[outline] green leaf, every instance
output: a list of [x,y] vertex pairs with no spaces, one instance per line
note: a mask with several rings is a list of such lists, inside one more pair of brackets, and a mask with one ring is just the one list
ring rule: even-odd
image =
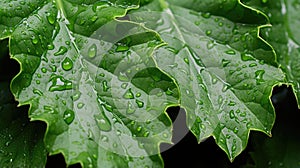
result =
[[[298,12],[300,8],[300,1],[289,1],[291,0],[281,1],[269,0],[264,3],[257,0],[253,0],[246,3],[259,9],[260,9],[269,16],[272,27],[271,27],[262,31],[262,36],[273,46],[278,58],[277,59],[286,75],[287,81],[293,87],[297,100],[300,99],[300,91],[299,60],[300,52],[299,48],[300,43],[299,30],[299,25],[300,25]],[[300,108],[300,102],[298,101],[298,105]]]
[[[21,64],[21,73],[12,81],[11,88],[20,105],[30,104],[29,117],[33,120],[40,120],[48,123],[45,138],[46,147],[50,154],[62,153],[68,165],[79,163],[84,167],[162,167],[163,163],[159,154],[159,142],[171,142],[171,122],[164,109],[173,104],[178,104],[178,95],[176,86],[170,78],[157,69],[151,56],[154,49],[162,43],[158,35],[140,25],[124,21],[120,22],[114,21],[114,17],[122,17],[128,9],[136,8],[139,1],[90,1],[86,2],[78,1],[64,1],[58,0],[54,2],[32,0],[27,2],[22,1],[0,2],[0,13],[2,18],[0,24],[1,38],[10,37],[10,55]],[[7,22],[8,18],[13,18],[11,22]],[[18,12],[20,6],[22,10]]]
[[[13,96],[10,91],[9,85],[9,81],[12,76],[6,76],[12,73],[7,73],[2,67],[6,67],[6,69],[8,65],[13,65],[8,62],[8,55],[6,55],[5,48],[7,48],[7,41],[0,41],[0,67],[1,65],[0,72],[1,75],[0,80],[0,144],[0,167],[22,167],[26,168],[33,167],[41,167],[45,166],[46,162],[47,153],[44,145],[43,138],[45,130],[45,126],[41,123],[34,122],[30,123],[27,115],[28,107],[17,107],[17,103],[15,101]],[[15,66],[11,66],[12,68]]]
[[249,8],[237,1],[194,1],[190,0],[186,1],[173,0],[165,1],[154,1],[129,15],[131,21],[139,22],[158,32],[167,44],[156,51],[154,57],[158,67],[171,76],[179,86],[181,106],[186,109],[188,126],[200,142],[211,136],[215,137],[216,142],[227,154],[231,162],[246,147],[250,130],[258,130],[270,135],[275,116],[273,107],[270,101],[271,92],[273,87],[283,82],[284,76],[276,64],[274,50],[258,36],[260,29],[267,20],[261,12]]

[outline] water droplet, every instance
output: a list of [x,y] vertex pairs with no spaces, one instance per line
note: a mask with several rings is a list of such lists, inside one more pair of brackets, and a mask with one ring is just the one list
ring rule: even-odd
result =
[[215,42],[214,41],[211,41],[207,42],[207,43],[206,47],[207,45],[207,49],[209,49],[209,50],[213,48],[215,46]]
[[77,104],[77,108],[80,109],[82,109],[85,104],[80,102],[80,103]]
[[94,116],[98,127],[100,130],[105,131],[107,132],[111,130],[111,124],[107,117],[102,114],[98,114],[100,115],[96,115]]
[[66,124],[70,125],[73,121],[75,117],[75,115],[74,111],[68,109],[68,110],[65,111],[63,117],[63,118],[66,123]]
[[125,73],[120,72],[118,76],[118,78],[120,81],[127,82],[129,81],[129,79]]
[[141,95],[141,93],[136,93],[136,97],[140,97]]
[[106,92],[108,91],[109,87],[108,88],[107,81],[105,79],[102,83],[103,87],[103,91]]
[[208,30],[205,32],[207,36],[212,34],[212,31],[210,30]]
[[36,80],[36,84],[40,84],[40,80]]
[[262,3],[267,3],[269,1],[267,0],[261,0]]
[[144,137],[148,137],[150,133],[151,132],[147,131],[143,134]]
[[227,104],[230,106],[235,106],[237,104],[235,102],[231,101]]
[[201,22],[199,21],[195,21],[194,23],[196,26],[200,25]]
[[62,46],[61,46],[58,51],[54,53],[54,56],[62,55],[66,53],[68,50],[66,47]]
[[189,59],[188,58],[184,58],[184,62],[188,64],[189,64]]
[[73,62],[70,58],[66,57],[62,62],[62,68],[66,71],[68,71],[72,69],[73,67]]
[[110,105],[106,103],[101,105],[108,111],[111,112],[113,112],[113,107]]
[[135,109],[131,103],[132,102],[128,102],[126,113],[129,114],[133,114],[135,111]]
[[96,44],[93,44],[93,46],[92,44],[88,50],[88,57],[93,58],[96,56],[97,52],[97,48]]
[[47,14],[47,19],[49,23],[53,25],[54,24],[56,19],[54,15],[50,13]]
[[117,46],[115,51],[118,52],[124,52],[129,50],[129,47],[126,45],[119,45]]
[[230,50],[225,51],[225,53],[231,55],[235,55],[237,53],[235,51],[230,49]]
[[123,98],[128,99],[134,99],[134,94],[132,93],[131,88],[127,90],[123,96]]
[[234,111],[232,109],[229,114],[231,119],[234,119],[235,117]]
[[136,130],[138,131],[136,132],[140,132],[142,129],[141,125],[140,127],[139,125]]
[[37,44],[39,40],[38,39],[36,36],[33,36],[32,39],[31,39],[33,44]]
[[58,91],[69,90],[73,88],[72,83],[72,82],[65,79],[62,76],[52,75],[50,81],[52,81],[52,85],[50,86],[49,91],[53,92],[54,91]]
[[235,127],[233,131],[234,133],[238,133],[239,129],[238,127]]
[[43,95],[43,92],[37,89],[35,89],[34,88],[33,93],[38,95],[41,96]]
[[249,53],[242,53],[241,55],[241,59],[244,61],[248,61],[255,60],[253,56]]
[[258,65],[256,63],[252,63],[248,65],[250,66],[248,67],[254,67]]
[[48,70],[44,67],[40,69],[42,70],[41,71],[44,73],[48,72],[46,71]]
[[141,108],[144,106],[144,102],[140,101],[141,100],[136,100],[136,103],[140,109]]
[[222,62],[222,66],[225,67],[229,64],[231,63],[231,61],[223,59]]
[[233,147],[231,148],[232,152],[236,151],[236,145],[235,144],[231,146]]
[[128,85],[128,83],[123,83],[121,86],[121,88],[126,89]]
[[201,16],[208,19],[209,18],[211,17],[211,14],[207,12],[208,13],[202,13]]
[[76,101],[80,98],[81,94],[82,93],[78,92],[76,93],[71,97],[73,101]]
[[256,80],[257,83],[259,84],[264,82],[263,76],[265,72],[264,70],[259,70],[255,72]]

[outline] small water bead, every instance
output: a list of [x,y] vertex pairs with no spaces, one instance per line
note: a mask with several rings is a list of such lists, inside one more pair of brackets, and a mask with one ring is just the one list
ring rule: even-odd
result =
[[48,70],[44,67],[40,69],[42,70],[41,71],[44,73],[48,72],[46,71]]
[[105,131],[107,132],[111,130],[111,124],[108,118],[102,114],[98,114],[100,115],[96,115],[94,116],[98,127],[100,130]]
[[233,110],[231,110],[229,114],[230,118],[233,119],[235,118],[235,115]]
[[37,37],[35,36],[33,36],[32,39],[31,39],[33,44],[37,44],[39,41]]
[[107,103],[101,105],[108,111],[111,112],[113,112],[113,107]]
[[38,95],[41,96],[43,95],[43,92],[37,89],[35,89],[34,88],[33,93]]
[[95,15],[89,19],[91,20],[90,21],[94,22],[99,18],[97,17],[99,16]]
[[207,36],[211,35],[212,33],[212,31],[210,30],[208,30],[205,32]]
[[123,83],[121,86],[121,88],[126,89],[128,85],[128,83]]
[[70,58],[66,57],[62,62],[61,65],[62,63],[62,68],[66,71],[68,71],[72,69],[73,67],[73,62]]
[[70,110],[66,110],[64,113],[63,118],[66,123],[66,124],[70,125],[73,121],[75,119],[75,115],[74,111]]
[[135,108],[134,107],[131,103],[132,102],[128,102],[126,113],[129,114],[133,114],[135,112]]
[[88,50],[88,57],[93,58],[96,56],[97,52],[97,48],[96,44],[93,44],[93,46],[92,44]]
[[241,59],[244,61],[250,61],[255,60],[253,56],[254,55],[252,55],[249,53],[242,53],[241,55]]
[[230,106],[235,106],[237,104],[233,101],[231,101],[227,104]]
[[80,109],[82,109],[83,108],[85,104],[80,102],[80,103],[77,104],[77,108]]
[[48,22],[52,25],[55,23],[56,19],[56,18],[53,14],[49,13],[47,13],[47,18]]
[[201,16],[207,19],[211,17],[211,14],[207,12],[208,13],[202,13]]
[[231,61],[223,59],[222,60],[222,65],[223,67],[227,67],[227,65],[231,63]]
[[230,50],[225,51],[226,54],[231,55],[235,55],[237,53],[235,51],[230,49]]
[[144,102],[140,101],[141,100],[136,100],[136,103],[139,108],[145,107],[144,106]]
[[61,46],[58,51],[54,53],[54,56],[64,55],[68,50],[65,46]]
[[235,127],[233,131],[234,133],[238,133],[239,129],[238,127]]
[[106,80],[104,80],[103,82],[102,80],[103,91],[106,92],[107,92],[109,88]]
[[98,1],[100,2],[96,2],[93,6],[92,8],[94,12],[95,12],[104,8],[106,8],[110,6],[108,3],[109,2],[102,1]]

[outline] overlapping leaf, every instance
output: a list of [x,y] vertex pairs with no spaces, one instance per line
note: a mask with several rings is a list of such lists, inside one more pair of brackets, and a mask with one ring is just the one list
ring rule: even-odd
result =
[[[293,88],[298,101],[300,97],[300,92],[299,63],[300,54],[299,49],[300,40],[299,33],[299,25],[300,25],[298,12],[300,8],[300,1],[296,0],[295,1],[289,0],[279,0],[281,1],[270,0],[263,2],[257,0],[253,0],[246,3],[251,6],[260,9],[269,16],[272,27],[263,31],[262,30],[262,35],[274,48],[278,57],[278,61],[286,75],[287,81]],[[300,106],[299,100],[298,102],[298,106]]]
[[141,8],[129,16],[130,20],[143,23],[148,27],[158,32],[167,45],[158,49],[155,53],[154,58],[159,68],[171,75],[178,85],[180,92],[181,106],[186,109],[188,117],[188,126],[200,141],[210,136],[214,136],[218,145],[223,149],[232,161],[246,146],[250,130],[258,130],[270,135],[274,120],[274,112],[270,101],[270,97],[273,86],[283,82],[283,73],[277,68],[272,48],[258,36],[259,30],[258,26],[267,21],[265,16],[258,11],[246,7],[238,1],[181,1],[171,0],[165,1],[161,0],[150,3]]
[[158,143],[171,141],[171,122],[164,112],[166,107],[177,102],[177,89],[171,79],[156,68],[151,56],[154,49],[162,42],[156,33],[148,30],[137,24],[126,22],[116,22],[113,18],[123,16],[127,10],[137,7],[139,1],[60,1],[44,1],[33,0],[29,1],[16,1],[0,2],[0,13],[1,17],[0,28],[0,38],[10,37],[10,52],[12,57],[20,62],[22,68],[20,73],[12,82],[11,88],[20,105],[31,104],[29,115],[32,120],[41,120],[47,122],[47,129],[45,137],[46,148],[53,154],[62,152],[68,165],[78,163],[85,167],[161,167],[163,164],[159,155]]

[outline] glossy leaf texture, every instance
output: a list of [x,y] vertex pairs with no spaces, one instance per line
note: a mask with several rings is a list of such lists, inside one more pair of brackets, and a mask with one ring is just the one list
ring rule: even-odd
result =
[[[288,84],[292,85],[295,94],[297,99],[298,100],[300,99],[300,81],[299,70],[300,54],[299,47],[300,43],[299,30],[300,21],[298,12],[300,8],[300,1],[296,0],[282,0],[278,1],[274,0],[269,0],[263,3],[262,1],[255,0],[245,2],[249,5],[259,9],[268,15],[272,27],[268,28],[261,32],[262,36],[273,46],[278,58],[278,61],[286,75],[287,81]],[[299,100],[297,105],[300,107]]]
[[45,166],[46,162],[47,152],[44,145],[43,138],[44,138],[45,126],[42,122],[30,122],[27,115],[28,111],[28,107],[18,107],[10,90],[9,83],[14,74],[11,72],[17,72],[14,70],[9,71],[5,68],[9,67],[18,69],[17,63],[13,64],[12,61],[9,61],[8,51],[4,51],[8,49],[7,44],[7,40],[0,42],[0,77],[0,144],[0,167],[22,167],[26,168],[33,167],[41,167]]
[[284,76],[282,72],[277,66],[273,49],[258,36],[260,29],[266,26],[267,18],[263,13],[248,7],[237,1],[212,1],[208,0],[198,1],[161,0],[151,2],[128,15],[131,21],[143,23],[147,27],[156,31],[167,44],[155,51],[154,58],[159,68],[171,76],[176,82],[179,88],[181,105],[187,112],[187,125],[200,142],[211,136],[215,138],[216,142],[227,154],[231,162],[246,147],[250,130],[257,130],[270,135],[275,117],[274,110],[270,100],[271,91],[275,85],[281,84],[284,80]]
[[151,56],[155,48],[162,43],[158,34],[145,28],[141,25],[125,21],[115,21],[115,17],[121,17],[130,9],[138,7],[138,1],[125,1],[121,0],[113,1],[43,1],[33,0],[29,1],[18,1],[0,2],[0,13],[1,17],[0,28],[0,39],[10,37],[10,55],[21,64],[21,70],[11,83],[12,92],[21,105],[30,104],[29,117],[33,120],[40,120],[48,123],[45,138],[46,149],[52,154],[62,153],[68,165],[79,163],[84,167],[162,167],[163,163],[159,153],[159,143],[164,142],[171,143],[171,121],[165,113],[165,109],[172,104],[178,104],[178,92],[176,86],[171,79],[157,68]]

